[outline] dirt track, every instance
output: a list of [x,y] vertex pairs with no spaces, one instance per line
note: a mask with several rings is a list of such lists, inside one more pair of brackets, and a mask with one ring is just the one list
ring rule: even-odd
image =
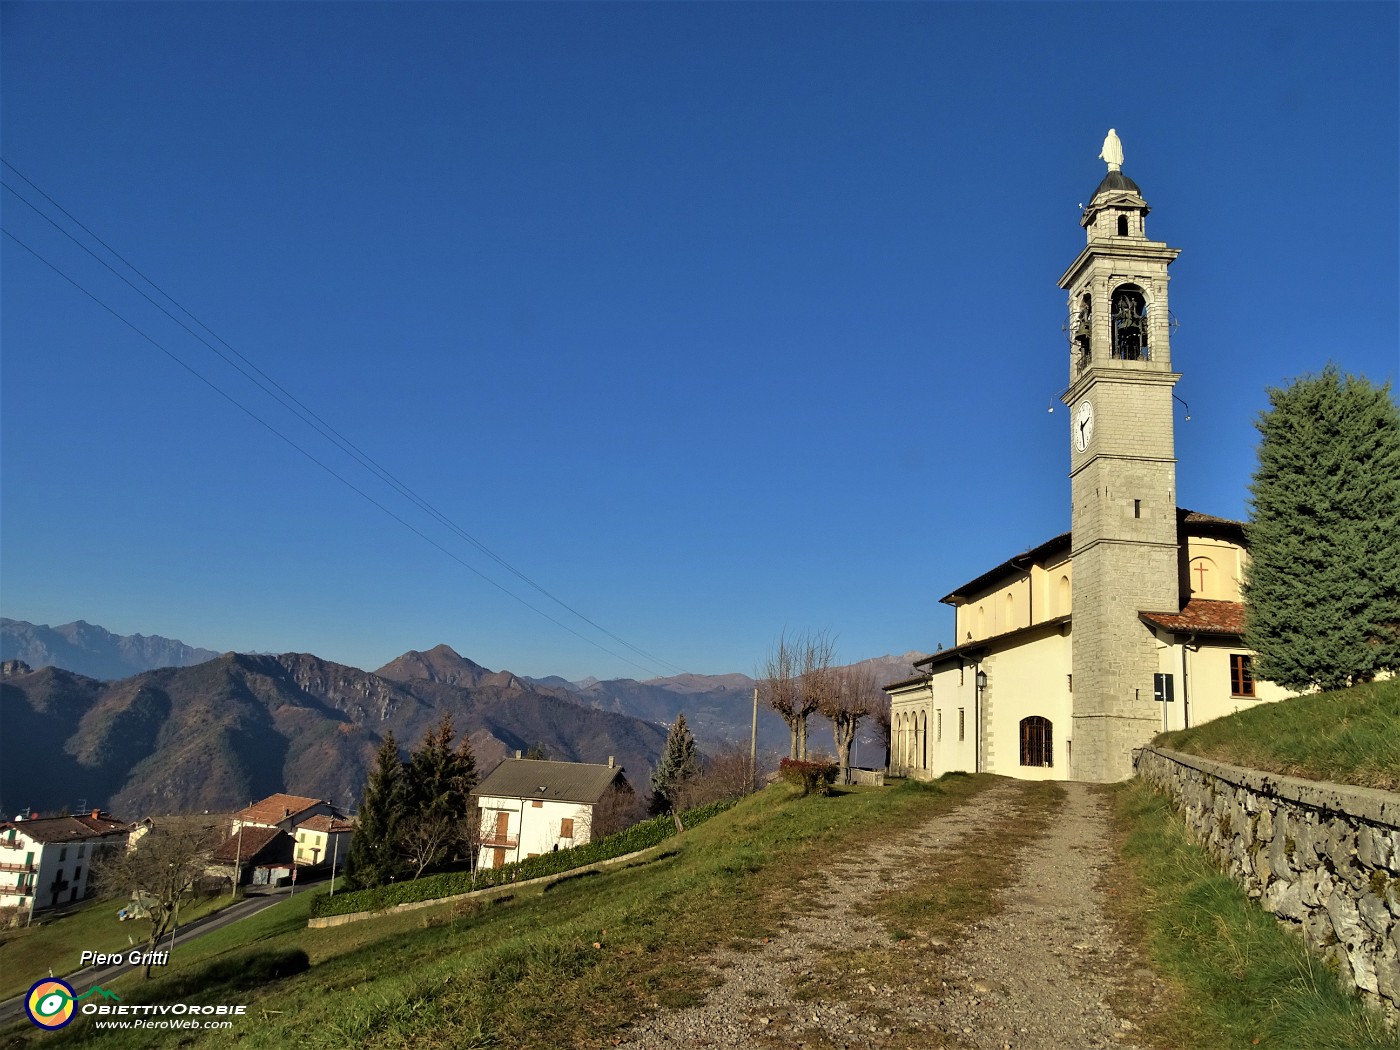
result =
[[[949,1047],[983,1050],[1080,1050],[1101,1047],[1138,1047],[1134,1023],[1116,1016],[1107,1002],[1125,973],[1140,982],[1151,980],[1104,919],[1102,875],[1110,860],[1104,798],[1085,784],[1065,784],[1065,798],[1046,823],[1048,833],[1027,843],[1000,913],[976,924],[952,941],[917,941],[898,950],[899,977],[866,982],[856,957],[863,951],[895,952],[884,924],[861,913],[861,905],[880,894],[908,887],[941,855],[966,847],[970,836],[1005,821],[1016,807],[1025,785],[1008,781],[983,792],[957,810],[930,820],[867,854],[835,862],[816,901],[755,952],[721,954],[711,961],[721,981],[701,1006],[654,1016],[619,1045],[636,1050],[674,1050],[685,1047],[746,1048],[756,1046],[822,1048]],[[815,1000],[801,990],[838,944],[841,958],[853,958],[843,983],[859,995]]]

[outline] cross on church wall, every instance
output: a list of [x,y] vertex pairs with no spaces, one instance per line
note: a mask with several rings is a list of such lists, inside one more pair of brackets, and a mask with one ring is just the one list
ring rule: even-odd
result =
[[1199,582],[1196,590],[1203,593],[1205,589],[1205,575],[1207,570],[1205,562],[1202,560],[1197,562],[1194,571],[1199,574]]

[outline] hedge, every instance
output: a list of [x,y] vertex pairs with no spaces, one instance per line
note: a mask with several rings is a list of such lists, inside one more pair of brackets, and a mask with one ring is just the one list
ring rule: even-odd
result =
[[785,782],[801,788],[804,796],[811,794],[828,795],[839,771],[836,763],[824,760],[797,760],[785,758],[780,761],[779,772],[780,778]]
[[[316,897],[309,908],[312,918],[388,909],[397,905],[441,898],[561,873],[649,848],[658,844],[676,833],[675,823],[670,814],[641,822],[619,833],[569,849],[554,851],[497,868],[446,872],[414,880],[392,883],[377,887]],[[733,805],[735,800],[726,800],[689,810],[681,815],[687,829],[695,827]]]

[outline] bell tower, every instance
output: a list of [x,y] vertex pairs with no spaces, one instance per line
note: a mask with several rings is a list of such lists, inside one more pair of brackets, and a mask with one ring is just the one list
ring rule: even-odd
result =
[[1167,268],[1180,252],[1146,236],[1145,221],[1149,208],[1136,183],[1122,172],[1123,152],[1116,132],[1110,130],[1101,155],[1109,170],[1080,217],[1088,242],[1058,282],[1068,293],[1070,346],[1069,386],[1061,396],[1070,413],[1069,449],[1072,509],[1072,779],[1115,781],[1131,776],[1131,753],[1161,729],[1161,714],[1153,698],[1153,675],[1158,669],[1154,639],[1137,618],[1140,611],[1180,608],[1172,397],[1178,374],[1172,372]]

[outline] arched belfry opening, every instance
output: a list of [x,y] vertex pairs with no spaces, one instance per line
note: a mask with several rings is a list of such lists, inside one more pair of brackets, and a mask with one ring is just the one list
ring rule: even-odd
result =
[[1134,284],[1124,284],[1113,291],[1111,311],[1113,340],[1111,354],[1114,359],[1131,361],[1150,360],[1150,349],[1148,340],[1147,309],[1146,299],[1142,288]]
[[1117,232],[1119,236],[1129,236],[1129,221],[1127,215],[1119,215],[1117,221]]

